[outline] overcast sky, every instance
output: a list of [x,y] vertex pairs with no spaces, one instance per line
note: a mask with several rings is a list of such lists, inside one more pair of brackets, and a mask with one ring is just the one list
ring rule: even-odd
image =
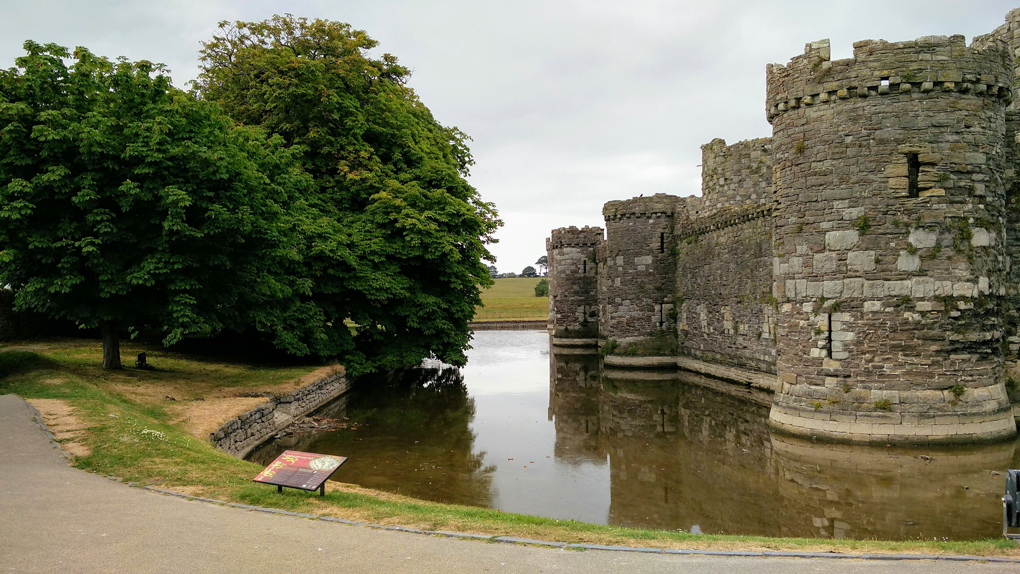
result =
[[771,134],[764,112],[765,63],[786,62],[812,40],[831,38],[833,59],[851,57],[853,41],[875,37],[895,41],[935,34],[965,34],[969,40],[1002,24],[1006,13],[1020,3],[1004,1],[897,0],[838,2],[796,1],[540,1],[491,2],[471,0],[441,2],[256,0],[232,1],[1,0],[0,5],[0,67],[11,67],[25,39],[88,47],[98,54],[159,61],[169,66],[176,85],[183,87],[196,76],[199,43],[212,37],[220,20],[262,20],[279,13],[349,22],[380,42],[378,53],[389,52],[414,71],[410,84],[442,124],[457,126],[472,137],[475,161],[471,181],[485,200],[495,203],[505,224],[493,249],[500,271],[519,271],[545,253],[544,241],[552,227],[602,225],[601,205],[608,200],[661,192],[682,195],[700,194],[700,145],[720,136],[730,143]]

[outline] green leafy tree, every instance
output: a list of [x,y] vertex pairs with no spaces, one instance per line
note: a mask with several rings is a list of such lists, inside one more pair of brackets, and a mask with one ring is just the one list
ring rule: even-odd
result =
[[537,273],[535,268],[531,266],[526,266],[522,271],[520,275],[521,277],[525,277],[530,278],[537,277]]
[[[63,61],[73,56],[64,47],[27,42],[15,68],[0,71],[0,285],[9,284],[15,292],[15,307],[73,321],[83,327],[101,327],[105,368],[120,368],[119,337],[144,329],[162,333],[168,345],[193,332],[261,324],[268,331],[300,314],[297,293],[310,289],[306,281],[280,273],[299,259],[293,240],[295,224],[311,182],[281,141],[269,142],[258,129],[238,127],[215,106],[174,88],[161,67],[147,62],[109,61],[78,47],[69,67]],[[283,342],[315,338],[305,331],[298,334],[283,332]]]
[[545,275],[547,271],[548,265],[548,255],[543,255],[536,261],[535,265],[538,267],[540,275]]
[[535,296],[538,297],[544,297],[549,295],[549,283],[547,279],[543,278],[534,286]]
[[[473,162],[463,132],[440,124],[405,83],[410,73],[388,54],[376,59],[367,54],[377,44],[364,33],[336,21],[298,19],[288,15],[261,22],[221,23],[220,32],[202,49],[202,71],[196,88],[201,97],[220,103],[235,120],[262,127],[302,150],[302,164],[316,184],[307,199],[318,215],[301,227],[302,274],[312,285],[303,301],[328,323],[339,327],[347,319],[357,325],[354,349],[346,352],[344,361],[353,369],[390,367],[412,363],[431,354],[449,363],[463,364],[469,339],[468,325],[480,300],[480,289],[492,284],[486,261],[494,261],[486,246],[500,224],[493,205],[484,202],[465,179]],[[343,340],[332,341],[335,351],[344,351]]]

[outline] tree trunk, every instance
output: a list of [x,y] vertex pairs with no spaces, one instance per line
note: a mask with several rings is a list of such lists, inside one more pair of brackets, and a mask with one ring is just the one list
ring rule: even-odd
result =
[[119,334],[116,323],[107,321],[101,321],[100,326],[102,336],[103,354],[103,368],[109,370],[118,370],[122,369],[120,353],[120,345]]

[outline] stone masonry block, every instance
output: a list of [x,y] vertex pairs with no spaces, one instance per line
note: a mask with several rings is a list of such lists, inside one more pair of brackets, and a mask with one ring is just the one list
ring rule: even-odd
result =
[[833,298],[840,297],[843,292],[843,281],[825,281],[823,284],[823,290],[822,295],[827,298]]
[[916,298],[928,298],[934,296],[934,290],[935,282],[933,279],[926,277],[918,277],[911,280],[911,297]]
[[843,291],[842,296],[846,298],[859,298],[864,296],[864,279],[860,278],[853,278],[843,280]]
[[971,245],[975,247],[986,247],[992,244],[992,236],[985,228],[973,228],[972,232]]
[[821,254],[816,254],[813,259],[813,269],[815,274],[835,273],[837,269],[837,256],[833,253],[823,253]]
[[873,298],[880,298],[885,296],[885,288],[884,281],[879,280],[871,281],[866,280],[864,286],[864,297]]
[[897,260],[897,270],[909,272],[916,271],[920,268],[920,258],[919,254],[911,254],[906,251],[900,251],[899,257]]
[[875,259],[876,255],[876,251],[851,251],[848,255],[847,261],[848,271],[855,272],[863,272],[874,271],[876,267]]
[[938,236],[937,232],[924,229],[913,229],[909,235],[908,240],[911,244],[918,248],[932,248],[936,243]]
[[890,297],[896,297],[909,296],[911,292],[911,282],[907,279],[902,281],[888,281],[884,282],[885,290],[885,296]]
[[858,230],[845,230],[843,231],[830,231],[826,233],[825,240],[826,249],[834,251],[846,250],[850,249],[859,243],[860,237]]

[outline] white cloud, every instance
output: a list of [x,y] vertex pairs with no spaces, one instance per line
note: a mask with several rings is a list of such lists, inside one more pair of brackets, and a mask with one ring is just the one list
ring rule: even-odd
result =
[[196,75],[199,42],[212,36],[220,19],[261,20],[278,12],[350,22],[380,42],[379,52],[390,52],[415,71],[410,83],[441,122],[459,127],[474,138],[475,166],[471,180],[485,200],[495,202],[506,224],[494,248],[500,269],[518,271],[541,255],[551,227],[601,225],[601,207],[604,201],[660,192],[686,195],[699,190],[700,145],[720,136],[730,143],[771,133],[764,116],[764,68],[768,62],[784,62],[801,52],[806,42],[831,37],[834,58],[850,57],[854,40],[873,38],[901,40],[932,34],[984,34],[998,26],[1014,4],[1006,1],[962,2],[952,0],[858,1],[852,5],[803,1],[665,1],[600,2],[559,0],[495,3],[471,1],[236,1],[96,2],[38,0],[6,3],[0,6],[0,66],[11,66],[24,39],[87,46],[98,54],[166,62],[179,86]]

